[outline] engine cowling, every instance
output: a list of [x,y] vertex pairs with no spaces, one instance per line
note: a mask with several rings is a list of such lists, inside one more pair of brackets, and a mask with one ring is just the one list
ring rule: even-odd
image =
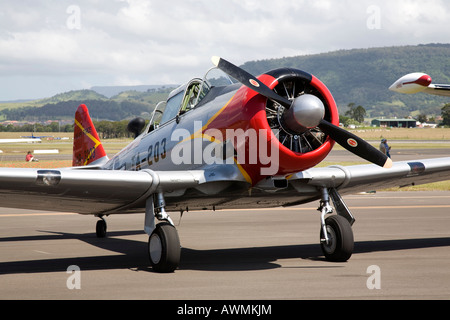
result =
[[[220,131],[227,150],[234,149],[235,155],[234,159],[239,169],[249,183],[255,184],[265,177],[270,176],[284,176],[310,168],[321,162],[331,150],[335,142],[317,127],[318,123],[322,118],[335,125],[339,124],[339,118],[336,104],[331,94],[324,84],[317,78],[301,70],[283,68],[270,71],[257,77],[260,81],[280,95],[294,101],[290,108],[286,108],[251,89],[246,86],[241,86],[236,92],[233,97],[203,128],[204,133],[211,129]],[[229,130],[240,134],[230,137]],[[291,108],[295,110],[286,110]]]
[[[296,102],[290,107],[294,108],[298,100],[303,104],[302,98],[307,98],[304,106],[300,106],[301,112],[297,110],[290,110],[271,100],[266,100],[264,119],[259,119],[258,126],[271,131],[271,144],[275,144],[279,151],[278,175],[285,175],[310,168],[321,162],[328,154],[334,145],[334,141],[317,127],[318,123],[322,118],[336,125],[340,122],[336,104],[328,88],[316,77],[300,70],[288,68],[282,68],[270,71],[257,78],[279,95]],[[303,118],[303,125],[299,124],[298,118]],[[309,117],[315,118],[308,124]],[[320,103],[322,107],[322,113],[320,113]]]

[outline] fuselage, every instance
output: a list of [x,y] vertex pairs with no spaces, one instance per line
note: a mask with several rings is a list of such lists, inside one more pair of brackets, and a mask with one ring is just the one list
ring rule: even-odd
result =
[[[305,152],[296,152],[288,148],[279,141],[278,132],[269,126],[266,110],[267,99],[248,88],[239,84],[232,84],[227,86],[212,87],[202,99],[191,109],[186,112],[172,112],[172,117],[163,121],[157,126],[150,123],[144,131],[131,143],[116,155],[105,165],[105,169],[122,170],[136,170],[149,169],[158,171],[203,169],[208,166],[228,165],[236,167],[247,182],[253,185],[266,176],[275,176],[286,175],[312,167],[324,159],[331,150],[334,142],[328,139],[316,149]],[[273,76],[264,74],[258,78],[274,88],[279,81]],[[337,123],[335,105],[330,107],[332,120]],[[183,90],[177,89],[179,95],[187,96],[189,88],[186,84]],[[167,100],[167,105],[178,98],[175,94]],[[181,104],[182,98],[175,102]],[[312,81],[318,81],[314,76]],[[169,112],[166,107],[164,113]]]

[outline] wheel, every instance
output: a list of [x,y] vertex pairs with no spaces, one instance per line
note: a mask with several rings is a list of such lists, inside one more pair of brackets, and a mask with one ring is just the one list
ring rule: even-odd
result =
[[[344,262],[348,260],[351,256],[353,251],[354,246],[354,242],[353,233],[350,223],[343,217],[338,215],[329,216],[325,221],[328,239],[329,239],[329,243],[323,242],[321,240],[321,247],[324,254],[327,260],[337,262]],[[324,237],[322,227],[320,234],[322,240]]]
[[102,238],[106,237],[107,229],[107,225],[105,220],[101,219],[102,220],[98,220],[96,224],[96,234],[98,238]]
[[153,269],[158,272],[167,273],[172,272],[179,266],[181,250],[180,247],[180,243],[177,231],[170,223],[159,223],[149,237],[148,246],[149,257]]

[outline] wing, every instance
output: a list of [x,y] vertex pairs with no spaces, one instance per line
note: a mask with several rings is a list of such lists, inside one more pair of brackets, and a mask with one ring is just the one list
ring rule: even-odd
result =
[[257,208],[285,206],[306,203],[320,198],[320,188],[335,188],[342,194],[421,184],[446,180],[450,180],[450,158],[436,158],[423,160],[396,162],[388,170],[375,165],[335,166],[309,169],[292,175],[287,178],[281,177],[267,177],[252,188],[234,166],[220,166],[206,170],[178,171],[154,171],[150,170],[130,171],[96,170],[88,167],[77,169],[34,169],[0,168],[0,205],[5,207],[81,213],[97,215],[106,214],[144,212],[146,200],[155,193],[160,191],[164,192],[167,211],[180,211],[210,209]]
[[185,199],[190,199],[190,194],[200,194],[203,196],[195,198],[195,208],[202,208],[202,198],[206,197],[211,194],[219,194],[226,188],[236,189],[236,184],[248,185],[240,174],[230,167],[219,170],[168,171],[160,171],[156,172],[151,170],[131,171],[96,170],[95,166],[80,168],[50,169],[38,169],[0,168],[0,205],[4,207],[69,212],[98,215],[103,214],[144,212],[146,199],[156,192],[162,191],[170,201],[172,210],[178,210],[187,203]]
[[197,185],[201,179],[202,172],[178,172],[173,174],[166,172],[159,175],[149,170],[145,170],[137,172],[78,169],[77,170],[65,169],[58,170],[1,168],[0,173],[0,204],[5,207],[48,210],[53,211],[75,212],[85,214],[98,214],[119,211],[126,211],[136,208],[161,186],[169,187],[172,183],[179,184],[180,188],[186,185]]
[[341,194],[345,194],[366,191],[371,191],[395,187],[403,187],[408,186],[448,180],[450,179],[450,158],[435,158],[429,159],[410,161],[394,162],[392,168],[386,169],[373,165],[337,166],[332,166],[324,168],[313,168],[296,174],[291,177],[290,182],[299,190],[305,189],[308,186],[316,187],[337,188]]
[[384,189],[391,187],[402,187],[446,180],[450,180],[450,158],[435,158],[433,159],[395,162],[391,168],[386,169],[373,164],[349,166],[333,166],[321,168],[314,168],[299,172],[287,177],[268,177],[251,187],[244,183],[244,179],[237,176],[227,181],[228,174],[221,173],[222,177],[210,183],[204,183],[193,188],[184,190],[182,194],[173,193],[172,195],[165,193],[168,210],[232,209],[249,208],[262,208],[297,205],[321,199],[321,188],[334,188],[341,194],[347,194]]
[[450,85],[444,84],[431,84],[423,91],[426,93],[435,95],[446,96],[450,96]]

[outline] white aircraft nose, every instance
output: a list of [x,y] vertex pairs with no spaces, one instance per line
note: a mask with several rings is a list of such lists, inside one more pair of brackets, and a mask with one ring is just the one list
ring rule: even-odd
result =
[[431,84],[432,80],[430,76],[424,73],[411,73],[402,77],[393,83],[389,88],[389,90],[398,92],[403,93],[414,93],[419,92],[423,90]]
[[389,90],[394,91],[396,91],[396,86],[400,84],[396,83],[398,82],[398,80],[392,84],[389,88]]

